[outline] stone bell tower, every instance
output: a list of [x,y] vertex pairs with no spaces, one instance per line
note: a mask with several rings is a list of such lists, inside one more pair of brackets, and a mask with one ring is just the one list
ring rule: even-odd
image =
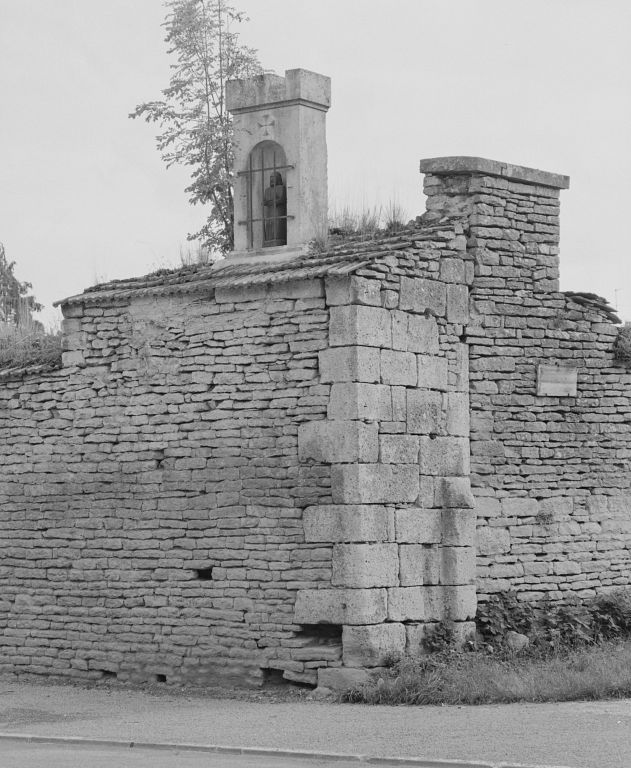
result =
[[235,191],[234,214],[235,245],[233,255],[272,256],[300,251],[314,237],[326,233],[328,216],[325,117],[330,104],[330,78],[302,69],[293,69],[285,71],[285,77],[269,74],[227,82],[227,106],[234,118]]

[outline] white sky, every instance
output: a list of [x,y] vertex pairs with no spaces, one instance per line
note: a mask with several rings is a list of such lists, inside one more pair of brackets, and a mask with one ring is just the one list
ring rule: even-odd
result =
[[[571,175],[571,189],[562,193],[561,269],[563,290],[590,290],[605,296],[631,321],[631,262],[627,232],[631,219],[631,2],[623,0],[233,0],[252,20],[242,28],[242,40],[258,49],[262,66],[280,73],[300,66],[332,77],[332,107],[328,115],[329,193],[331,207],[369,206],[397,199],[410,218],[425,210],[418,159],[443,155],[476,155]],[[48,305],[99,280],[125,277],[179,264],[179,248],[204,219],[204,210],[189,206],[184,192],[187,171],[165,168],[154,145],[154,127],[126,118],[137,103],[158,98],[169,77],[160,0],[0,0],[0,237],[20,279],[32,282],[37,299]]]

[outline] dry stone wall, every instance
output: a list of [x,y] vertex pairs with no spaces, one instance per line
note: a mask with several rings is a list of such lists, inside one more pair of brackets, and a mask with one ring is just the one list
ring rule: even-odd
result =
[[275,669],[291,681],[340,686],[339,668],[377,667],[393,654],[418,651],[426,625],[445,617],[456,621],[462,635],[470,629],[475,610],[473,537],[475,520],[469,483],[467,346],[461,342],[473,272],[466,255],[462,225],[448,220],[383,244],[355,263],[354,274],[276,282],[273,273],[265,284],[174,293],[168,289],[90,292],[66,304],[64,369],[42,377],[9,377],[0,388],[2,564],[0,614],[2,669],[79,677],[205,682],[230,676],[250,682]]
[[[559,190],[568,185],[565,177],[474,158],[423,160],[429,211],[404,232],[374,241],[350,241],[327,251],[267,262],[235,260],[223,266],[117,282],[66,300],[64,369],[38,375],[5,374],[0,386],[0,670],[80,677],[210,683],[229,678],[252,683],[270,676],[333,688],[361,682],[395,655],[418,654],[429,627],[448,619],[461,639],[471,632],[477,599],[510,587],[526,599],[593,594],[631,581],[631,374],[613,360],[616,329],[604,311],[558,291]],[[562,393],[542,387],[542,363],[577,383]]]
[[[463,173],[443,163],[444,173],[427,175],[425,182],[429,210],[462,213],[468,217],[468,251],[475,262],[471,321],[467,328],[470,359],[471,401],[471,463],[478,518],[477,568],[479,599],[496,591],[514,589],[525,599],[560,598],[571,592],[584,596],[631,582],[631,373],[614,362],[613,348],[618,330],[602,312],[584,306],[559,291],[559,189],[568,185],[564,178],[535,171],[531,178],[521,170],[496,164]],[[576,369],[578,381],[575,397],[538,394],[538,366],[544,364]]]
[[340,647],[313,647],[310,638],[300,637],[292,618],[295,590],[331,582],[331,545],[303,541],[302,507],[331,500],[329,467],[300,464],[296,443],[300,422],[325,416],[331,387],[318,379],[318,352],[327,346],[328,318],[321,280],[279,287],[217,291],[213,296],[135,298],[125,303],[66,307],[67,369],[44,378],[4,381],[0,387],[0,450],[3,475],[0,482],[1,560],[0,644],[1,669],[89,677],[117,674],[122,679],[214,680],[217,676],[257,677],[261,668],[277,668],[292,676],[314,678],[308,664],[339,663]]

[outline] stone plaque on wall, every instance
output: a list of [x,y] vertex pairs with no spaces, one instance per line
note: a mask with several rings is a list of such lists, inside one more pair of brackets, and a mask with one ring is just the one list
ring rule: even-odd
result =
[[578,368],[569,366],[538,364],[537,381],[537,395],[552,396],[577,396],[577,378]]

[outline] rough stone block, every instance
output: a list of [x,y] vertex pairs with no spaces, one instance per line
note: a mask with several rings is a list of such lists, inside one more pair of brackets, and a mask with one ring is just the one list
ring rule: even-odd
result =
[[447,283],[462,283],[466,282],[466,272],[465,263],[462,259],[446,258],[442,258],[440,262],[440,276],[443,281]]
[[539,511],[538,503],[535,499],[527,498],[503,498],[501,501],[501,512],[503,517],[535,517]]
[[438,327],[435,319],[412,315],[410,315],[408,323],[407,351],[423,354],[435,354],[439,352]]
[[469,397],[468,393],[456,392],[449,392],[447,395],[447,403],[446,426],[448,435],[457,436],[469,437],[470,431],[470,414]]
[[351,304],[351,293],[350,289],[351,281],[351,276],[331,276],[325,278],[325,291],[326,303],[328,306],[347,305]]
[[382,349],[380,365],[382,383],[386,384],[395,385],[416,386],[417,380],[417,369],[416,356],[410,352]]
[[323,505],[307,507],[303,514],[303,524],[306,542],[380,542],[391,541],[395,540],[394,510],[378,505]]
[[359,305],[381,306],[381,284],[379,280],[364,278],[355,275],[350,276],[335,277],[331,276],[326,278],[326,302],[328,306],[361,304]]
[[401,282],[399,306],[401,310],[407,310],[417,313],[423,313],[427,310],[437,316],[445,315],[446,297],[445,283],[431,279],[402,277]]
[[391,320],[389,310],[378,307],[353,305],[349,306],[335,306],[330,308],[329,342],[331,346],[365,345],[366,346],[391,348],[392,342]]
[[445,413],[443,409],[443,395],[439,392],[430,390],[411,389],[407,390],[407,431],[414,434],[425,434],[436,433],[444,430],[445,420]]
[[423,643],[425,638],[434,625],[434,624],[421,623],[417,624],[411,623],[405,623],[406,635],[406,655],[416,659],[426,656],[428,652]]
[[461,324],[467,324],[469,321],[469,291],[466,285],[452,284],[447,286],[447,320],[452,323]]
[[475,505],[478,517],[483,519],[499,517],[501,514],[501,503],[499,499],[492,497],[476,495],[475,498]]
[[441,506],[448,509],[453,508],[465,509],[475,507],[475,500],[471,488],[470,479],[467,477],[446,477],[438,481],[436,485],[437,492],[435,502],[437,506]]
[[348,346],[346,347],[336,347],[321,351],[319,357],[320,380],[324,383],[335,382],[353,382],[376,383],[380,382],[380,352],[377,348],[362,346]]
[[471,547],[446,547],[444,546],[440,548],[440,583],[443,585],[466,585],[475,583],[475,550]]
[[299,459],[304,462],[309,460],[320,463],[334,463],[377,462],[379,450],[378,441],[378,428],[376,423],[365,423],[357,421],[346,421],[340,420],[330,421],[322,420],[300,424],[298,431],[298,445]]
[[363,588],[393,586],[398,584],[399,562],[397,545],[388,543],[376,543],[374,544],[337,544],[333,546],[332,563],[332,578],[331,583],[336,586]]
[[397,434],[386,434],[379,437],[379,446],[380,450],[379,457],[380,462],[384,464],[418,464],[419,444],[419,438],[413,435]]
[[400,572],[400,580],[401,586],[417,586],[431,584],[440,584],[440,554],[438,545],[406,544],[399,547]]
[[330,419],[353,420],[358,419],[368,421],[392,421],[392,400],[390,387],[386,385],[362,383],[337,383],[332,385],[327,414]]
[[425,588],[426,620],[431,621],[451,620],[456,621],[468,621],[474,619],[477,606],[476,589],[474,585],[467,585],[463,586],[431,586]]
[[441,437],[431,438],[422,436],[420,440],[420,449],[419,468],[421,473],[433,476],[468,476],[470,467],[469,452],[469,442],[467,438],[447,437]]
[[450,370],[449,372],[451,388],[457,391],[469,392],[469,351],[467,343],[455,345],[456,356],[450,364]]
[[406,507],[395,511],[395,518],[396,540],[401,543],[430,544],[440,543],[442,539],[441,522],[441,510]]
[[475,510],[467,509],[447,509],[442,512],[442,540],[443,544],[453,546],[475,546],[476,538],[476,514]]
[[350,282],[350,303],[355,304],[381,307],[381,281],[376,279],[370,279],[352,275]]
[[371,667],[382,666],[391,659],[400,657],[405,653],[406,635],[404,624],[399,623],[386,623],[369,626],[344,626],[342,638],[343,650],[343,664],[348,667]]
[[438,328],[436,321],[433,317],[428,318],[397,310],[391,312],[392,326],[392,349],[425,354],[435,354],[439,351]]
[[416,621],[423,620],[425,616],[424,605],[424,592],[423,587],[417,586],[410,587],[396,587],[387,589],[387,613],[389,621]]
[[63,367],[71,367],[75,366],[80,367],[84,367],[86,365],[83,352],[79,350],[75,350],[69,351],[62,352],[62,363]]
[[419,474],[417,465],[406,465],[359,464],[355,465],[334,465],[331,472],[332,496],[335,504],[366,504],[411,503],[417,499],[419,492]]
[[510,535],[509,531],[504,528],[484,526],[477,529],[476,534],[476,549],[479,555],[486,555],[503,554],[510,551],[511,546]]
[[330,667],[326,668],[319,668],[317,672],[318,676],[318,687],[339,693],[357,687],[367,684],[371,678],[370,674],[367,670],[355,667],[343,667],[333,668]]
[[235,303],[233,304],[248,302],[257,301],[265,298],[268,292],[268,286],[264,285],[252,285],[250,286],[241,286],[221,287],[215,288],[215,300],[218,304],[225,303]]
[[448,362],[446,358],[432,355],[417,355],[418,375],[418,387],[421,388],[441,390],[446,390],[448,386]]
[[343,589],[312,589],[298,590],[294,611],[294,617],[293,621],[297,624],[317,624],[322,623],[340,625],[350,624],[354,625],[375,624],[385,620],[387,612],[386,589]]

